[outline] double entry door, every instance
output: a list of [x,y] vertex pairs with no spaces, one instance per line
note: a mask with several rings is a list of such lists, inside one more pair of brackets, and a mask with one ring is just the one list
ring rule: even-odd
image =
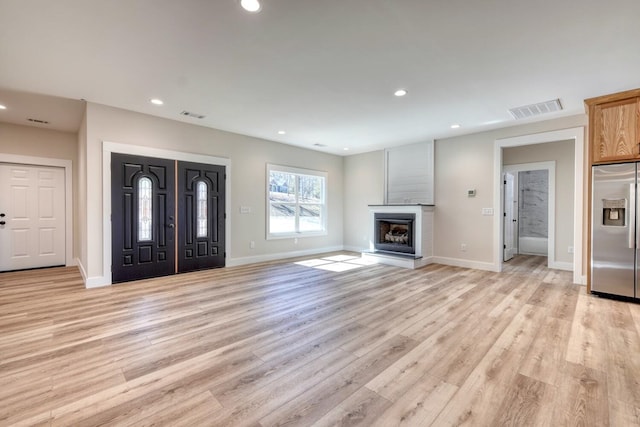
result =
[[116,153],[112,153],[111,164],[112,208],[112,282],[115,283],[210,268],[223,267],[225,263],[225,166],[220,166]]

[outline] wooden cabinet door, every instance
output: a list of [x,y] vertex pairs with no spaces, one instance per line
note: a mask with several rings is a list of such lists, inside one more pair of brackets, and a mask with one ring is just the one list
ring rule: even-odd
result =
[[640,158],[640,133],[638,129],[639,120],[638,116],[640,112],[639,105],[639,98],[630,98],[624,100],[600,104],[595,106],[593,110],[593,147],[593,163],[624,160],[632,160]]

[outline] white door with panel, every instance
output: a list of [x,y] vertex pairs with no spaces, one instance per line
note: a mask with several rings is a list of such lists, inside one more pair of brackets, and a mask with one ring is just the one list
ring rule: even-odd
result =
[[503,176],[504,190],[503,227],[504,244],[503,246],[504,250],[503,261],[507,261],[513,258],[514,254],[516,254],[518,249],[517,242],[518,231],[517,230],[517,189],[515,183],[515,174],[506,171]]
[[6,271],[64,265],[66,260],[65,245],[66,234],[65,225],[65,172],[63,168],[12,164],[0,164],[0,271]]

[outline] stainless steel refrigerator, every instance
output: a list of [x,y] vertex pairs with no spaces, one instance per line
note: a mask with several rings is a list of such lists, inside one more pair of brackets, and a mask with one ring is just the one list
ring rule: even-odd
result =
[[592,175],[592,186],[591,289],[593,293],[633,298],[640,298],[640,270],[639,247],[640,231],[638,225],[638,185],[640,169],[640,163],[630,163],[593,166]]

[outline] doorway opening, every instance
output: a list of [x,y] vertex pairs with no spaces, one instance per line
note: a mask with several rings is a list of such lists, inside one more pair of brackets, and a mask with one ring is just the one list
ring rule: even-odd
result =
[[[556,198],[550,197],[550,203],[556,203],[549,212],[555,212],[556,230],[549,229],[549,234],[555,237],[555,245],[548,249],[548,268],[572,271],[574,283],[584,284],[586,280],[583,270],[584,259],[583,248],[583,228],[586,223],[584,216],[585,211],[583,206],[584,196],[584,129],[580,127],[570,129],[496,140],[494,148],[496,195],[494,202],[495,210],[500,213],[503,206],[503,165],[514,164],[521,164],[531,161],[555,160],[557,165]],[[494,216],[494,224],[496,232],[494,236],[495,248],[496,271],[502,271],[504,239],[503,214]],[[516,159],[508,155],[510,148],[520,150]],[[557,156],[551,153],[560,151],[564,154]]]
[[[503,261],[508,263],[516,254],[546,256],[548,261],[555,259],[555,184],[556,166],[555,161],[512,165],[504,165],[503,230],[504,248]],[[550,266],[554,263],[547,262]]]

